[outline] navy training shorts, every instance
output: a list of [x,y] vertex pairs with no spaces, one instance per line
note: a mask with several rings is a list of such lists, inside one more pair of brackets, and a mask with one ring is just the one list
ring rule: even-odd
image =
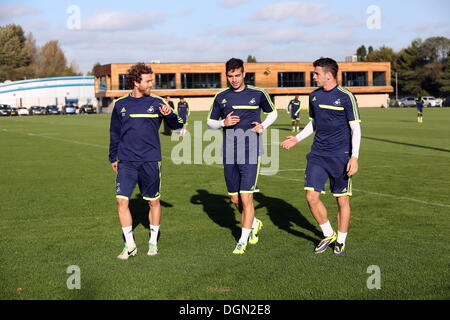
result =
[[145,200],[157,200],[160,196],[161,174],[161,161],[153,162],[118,161],[118,173],[116,179],[116,198],[122,198],[129,199],[133,193],[136,184],[138,184],[140,192]]

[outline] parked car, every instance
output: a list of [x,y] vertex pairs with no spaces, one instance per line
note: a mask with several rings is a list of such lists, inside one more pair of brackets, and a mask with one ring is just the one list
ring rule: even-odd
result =
[[9,105],[5,105],[4,104],[0,105],[0,116],[9,116],[11,111],[11,107]]
[[74,105],[68,104],[63,107],[63,113],[66,114],[76,114],[77,109],[76,108]]
[[18,116],[18,112],[17,108],[13,108],[15,107],[11,108],[10,115],[13,116]]
[[422,104],[423,102],[424,107],[435,107],[436,105],[436,98],[432,96],[425,96],[421,98]]
[[445,107],[450,107],[450,96],[448,97],[442,102],[442,106]]
[[416,105],[416,98],[414,97],[405,97],[401,99],[400,99],[399,103],[399,107],[415,107]]
[[445,99],[437,98],[436,101],[436,107],[442,107],[443,101]]
[[40,115],[44,114],[44,113],[41,107],[39,106],[33,106],[31,107],[30,107],[29,111],[30,115]]
[[49,115],[53,115],[60,114],[60,112],[56,105],[50,105],[45,108],[45,114]]
[[80,108],[80,114],[82,113],[86,113],[91,114],[96,113],[96,108],[92,107],[94,106],[90,104],[85,104],[87,105],[82,105]]
[[30,114],[28,109],[24,107],[19,107],[18,110],[18,115],[21,116],[28,115]]

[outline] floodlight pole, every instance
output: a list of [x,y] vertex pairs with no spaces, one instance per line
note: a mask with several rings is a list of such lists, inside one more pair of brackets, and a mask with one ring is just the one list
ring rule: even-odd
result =
[[395,79],[395,83],[396,89],[395,88],[396,94],[396,101],[398,101],[398,74],[396,71]]

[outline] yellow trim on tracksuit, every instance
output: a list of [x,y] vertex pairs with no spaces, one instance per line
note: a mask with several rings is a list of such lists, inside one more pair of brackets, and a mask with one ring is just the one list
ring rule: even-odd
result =
[[326,191],[316,191],[314,188],[310,187],[304,187],[304,190],[307,191],[311,191],[320,192],[322,194],[326,194]]
[[325,105],[319,104],[319,108],[326,109],[335,110],[342,111],[345,109],[342,107],[338,107],[327,105]]
[[132,118],[158,118],[159,116],[159,114],[130,114],[129,116]]
[[161,190],[161,185],[162,181],[161,176],[161,170],[162,162],[160,161],[158,161],[159,177],[160,179],[159,190],[156,196],[156,197],[153,198],[143,197],[143,199],[149,201],[153,201],[159,199],[161,196],[160,192]]
[[355,120],[353,121],[357,121],[361,122],[359,112],[357,103],[356,99],[352,93],[347,89],[341,86],[338,86],[338,90],[348,95],[350,99]]
[[233,109],[258,109],[259,107],[259,105],[254,106],[246,105],[247,106],[239,105],[235,105],[237,106],[232,106]]
[[266,91],[264,89],[249,85],[247,85],[248,88],[260,91],[264,94],[266,98],[269,103],[269,104],[272,109],[273,110],[269,112],[265,112],[263,111],[264,114],[269,114],[275,111],[276,111],[275,107],[270,97]]
[[214,96],[212,105],[211,105],[207,120],[212,120],[219,121],[215,119],[211,119],[211,114],[214,106],[214,102],[215,102],[217,96],[221,93],[229,89],[230,88],[226,88],[220,91]]
[[352,177],[349,177],[348,182],[347,188],[345,189],[347,189],[345,193],[339,194],[333,194],[334,197],[351,196],[352,196]]

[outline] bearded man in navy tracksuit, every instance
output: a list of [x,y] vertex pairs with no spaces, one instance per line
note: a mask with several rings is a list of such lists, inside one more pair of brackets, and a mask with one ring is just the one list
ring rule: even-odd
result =
[[113,170],[117,173],[116,182],[116,194],[119,218],[125,240],[125,247],[118,258],[124,260],[137,254],[137,250],[132,231],[132,218],[129,208],[129,200],[137,183],[144,199],[148,201],[150,208],[149,214],[150,230],[149,248],[148,255],[156,255],[158,250],[157,245],[157,236],[159,231],[161,214],[160,202],[161,158],[162,160],[160,141],[158,132],[164,117],[172,129],[177,129],[183,127],[183,122],[167,104],[165,100],[150,93],[152,85],[152,69],[143,63],[138,63],[128,70],[126,77],[128,83],[133,89],[131,93],[114,101],[114,107],[112,113],[110,127],[110,136],[109,159]]

